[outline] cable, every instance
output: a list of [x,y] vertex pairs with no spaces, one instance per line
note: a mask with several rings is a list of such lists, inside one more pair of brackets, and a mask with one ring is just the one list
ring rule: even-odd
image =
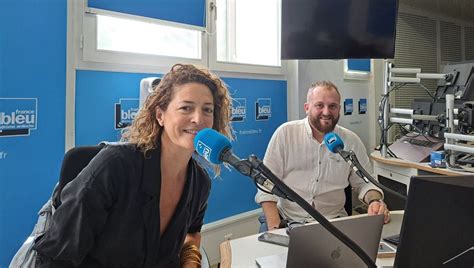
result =
[[[421,136],[422,136],[428,141],[432,143],[436,143],[440,141],[433,140],[429,140],[431,139],[427,137],[431,137],[433,136],[428,136],[422,132],[419,128],[413,125],[413,127],[419,132],[415,134],[417,135],[405,135],[406,137],[411,138],[415,138]],[[432,137],[435,138],[437,137]]]
[[449,159],[451,155],[455,155],[455,158],[458,154],[459,156],[459,153],[456,154],[447,152],[445,157],[446,161],[446,167],[447,169],[452,171],[461,172],[474,173],[474,169],[468,169],[461,166],[457,165],[454,166],[449,163]]
[[383,138],[385,138],[384,131],[388,131],[389,127],[390,129],[390,125],[385,129],[384,130],[383,121],[383,116],[385,112],[385,105],[388,100],[390,93],[394,91],[399,89],[407,84],[408,83],[402,83],[395,86],[391,89],[385,94],[382,94],[382,97],[379,103],[379,125],[381,132],[381,137],[379,145],[380,147],[384,146],[388,149],[388,141]]
[[430,92],[428,88],[427,88],[422,84],[421,83],[419,84],[424,90],[425,88],[425,90],[430,96],[433,100],[435,103],[436,101],[437,100],[440,98],[437,98]]

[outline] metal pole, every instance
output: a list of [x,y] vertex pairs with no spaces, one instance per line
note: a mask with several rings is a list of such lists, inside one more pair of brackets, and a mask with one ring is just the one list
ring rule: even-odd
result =
[[[454,111],[453,113],[454,105],[454,95],[452,94],[447,94],[446,97],[446,120],[447,132],[452,133],[454,133]],[[451,153],[449,159],[446,159],[448,160],[450,165],[455,165],[455,157],[453,153]],[[445,145],[446,144],[448,144],[448,147],[444,146],[447,150],[449,146],[449,144],[454,145],[454,140],[446,137]],[[453,151],[451,148],[451,152]]]
[[390,108],[390,112],[393,113],[398,114],[402,114],[413,115],[413,109],[396,108]]
[[389,60],[384,60],[385,64],[384,69],[384,75],[383,79],[384,83],[383,91],[383,95],[387,98],[384,104],[383,112],[382,125],[382,131],[381,133],[382,137],[381,156],[385,158],[387,158],[387,145],[386,147],[388,135],[387,130],[387,129],[389,118],[389,98],[388,94],[391,83],[389,80],[390,64]]
[[451,133],[445,133],[444,135],[446,138],[459,140],[466,141],[474,142],[474,136],[470,135],[457,134]]
[[396,74],[414,74],[421,73],[421,68],[391,68],[390,71],[391,73]]

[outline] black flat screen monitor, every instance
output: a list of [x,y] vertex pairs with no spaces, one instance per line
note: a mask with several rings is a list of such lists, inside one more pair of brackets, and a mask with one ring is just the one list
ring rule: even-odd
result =
[[412,177],[410,184],[401,231],[399,244],[395,260],[395,267],[401,267],[405,268],[416,267],[474,267],[474,175],[469,176],[424,176]]
[[474,100],[473,92],[474,90],[474,61],[465,61],[467,62],[454,63],[446,65],[443,69],[441,73],[450,74],[448,81],[441,79],[438,82],[436,93],[436,97],[441,99],[445,99],[446,94],[454,94],[456,102],[459,100],[464,101],[470,101]]
[[282,59],[340,59],[357,58],[361,59],[378,58],[393,58],[395,49],[395,32],[398,4],[398,0],[282,0],[282,32],[281,51]]
[[[413,109],[413,113],[419,115],[431,115],[431,111],[432,99],[414,99],[412,103],[411,108]],[[428,121],[416,120],[414,120],[413,125],[416,127],[417,131],[422,131],[420,132],[425,133],[428,131],[429,123]]]

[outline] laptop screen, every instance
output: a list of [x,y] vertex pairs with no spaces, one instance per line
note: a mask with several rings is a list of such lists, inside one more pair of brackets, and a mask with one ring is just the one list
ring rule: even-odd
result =
[[418,176],[411,179],[407,201],[401,231],[400,240],[395,261],[395,267],[474,267],[474,176],[459,176],[455,177],[439,176]]
[[[288,250],[287,267],[368,267],[349,247],[335,237],[320,224],[311,224],[294,228],[290,234],[290,242]],[[377,255],[383,224],[383,215],[369,216],[363,214],[358,217],[352,217],[337,219],[331,223],[344,233],[357,244],[375,261]]]

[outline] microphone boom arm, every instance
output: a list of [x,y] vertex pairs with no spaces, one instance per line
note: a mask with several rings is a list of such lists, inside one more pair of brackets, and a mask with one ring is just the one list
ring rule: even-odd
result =
[[383,185],[372,177],[362,166],[359,161],[355,153],[351,150],[349,151],[340,151],[340,153],[339,153],[355,172],[355,173],[367,183],[371,182],[372,183],[385,191],[397,196],[397,197],[401,198],[406,201],[407,197]]
[[267,179],[264,174],[257,169],[253,167],[252,162],[255,161],[260,161],[255,155],[251,155],[248,159],[241,159],[233,154],[232,154],[231,150],[227,150],[223,152],[223,158],[243,175],[253,178],[255,182],[262,186],[270,192],[275,195],[288,200],[293,201],[293,199],[287,195],[272,183],[272,181]]

